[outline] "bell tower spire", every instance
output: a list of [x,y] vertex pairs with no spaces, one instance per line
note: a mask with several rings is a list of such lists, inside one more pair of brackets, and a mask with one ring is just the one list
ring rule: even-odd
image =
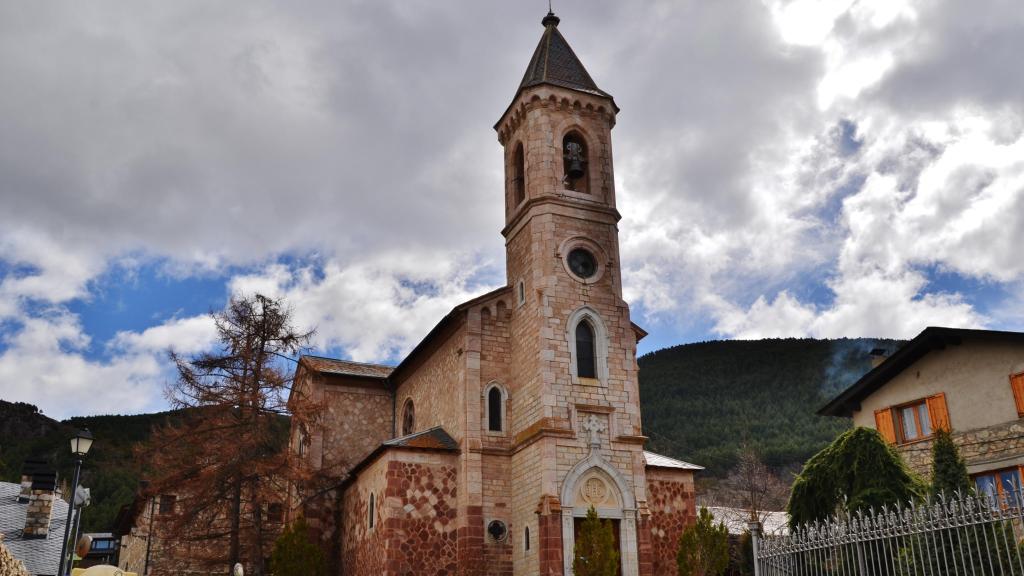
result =
[[595,466],[604,466],[602,479],[619,478],[621,510],[622,574],[637,575],[636,520],[635,494],[627,494],[625,486],[645,487],[635,354],[638,334],[630,320],[629,307],[622,298],[611,133],[619,110],[610,94],[599,88],[559,29],[561,20],[551,11],[541,20],[544,30],[512,100],[495,127],[505,153],[505,236],[508,283],[513,295],[509,341],[511,390],[510,429],[513,437],[528,439],[512,456],[512,469],[533,471],[513,486],[514,498],[525,507],[517,509],[512,525],[536,527],[538,540],[553,550],[524,556],[525,573],[562,574],[571,573],[574,517],[585,505],[560,507],[559,499],[578,493],[580,478],[564,475],[566,470],[586,471],[580,455],[589,454]]

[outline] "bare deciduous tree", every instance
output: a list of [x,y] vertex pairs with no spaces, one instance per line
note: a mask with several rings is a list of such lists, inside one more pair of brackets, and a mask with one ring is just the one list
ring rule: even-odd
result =
[[722,488],[725,498],[731,502],[733,507],[740,507],[747,511],[750,519],[764,522],[768,512],[784,510],[789,492],[789,485],[764,463],[754,449],[744,445],[740,450],[738,462],[722,483]]

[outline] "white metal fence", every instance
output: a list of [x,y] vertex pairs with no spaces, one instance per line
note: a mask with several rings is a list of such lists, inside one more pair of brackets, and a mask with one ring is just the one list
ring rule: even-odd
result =
[[752,525],[756,576],[792,575],[797,576],[887,576],[891,575],[922,576],[954,575],[977,576],[1024,576],[1024,557],[1020,543],[1024,522],[1023,495],[1019,488],[994,495],[956,495],[950,498],[940,497],[928,502],[834,517],[828,520],[800,527],[788,535],[761,535],[756,525]]

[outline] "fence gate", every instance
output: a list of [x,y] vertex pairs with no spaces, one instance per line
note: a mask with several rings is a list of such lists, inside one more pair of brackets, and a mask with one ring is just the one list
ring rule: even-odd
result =
[[864,512],[842,516],[800,527],[787,535],[762,535],[758,524],[751,523],[756,576],[792,575],[797,576],[943,576],[1024,576],[1024,557],[1020,543],[1024,514],[1021,490],[1005,490],[999,495],[956,495],[950,498],[940,497],[924,503]]

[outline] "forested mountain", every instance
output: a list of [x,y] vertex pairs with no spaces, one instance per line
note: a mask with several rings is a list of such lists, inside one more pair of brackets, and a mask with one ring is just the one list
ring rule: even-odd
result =
[[69,438],[79,429],[88,428],[96,439],[89,453],[83,460],[81,484],[91,490],[91,503],[83,514],[83,531],[109,531],[121,506],[131,501],[137,489],[140,472],[133,458],[133,446],[147,439],[153,425],[175,417],[177,412],[165,412],[153,414],[76,417],[58,422],[44,415],[34,406],[23,403],[11,403],[0,400],[0,481],[19,482],[22,463],[28,456],[44,456],[57,464],[60,479],[69,483],[73,473],[74,460],[70,452]]
[[[753,341],[719,341],[677,346],[648,354],[639,359],[644,432],[650,437],[648,449],[708,467],[703,477],[723,476],[734,463],[738,448],[745,443],[757,448],[770,465],[782,468],[797,467],[850,425],[850,420],[820,417],[814,411],[869,369],[868,351],[878,346],[893,351],[899,342],[868,339],[817,340],[809,339],[778,339]],[[62,478],[70,479],[73,463],[67,439],[79,428],[88,427],[97,439],[84,463],[82,484],[92,489],[92,503],[83,516],[84,531],[109,531],[121,506],[132,500],[141,473],[133,458],[132,447],[148,438],[152,425],[180,417],[179,411],[137,415],[76,417],[59,423],[45,416],[33,405],[0,401],[0,480],[19,482],[21,463],[29,455],[46,455],[57,461]],[[287,422],[282,420],[281,435],[286,436]]]
[[852,424],[850,420],[816,415],[816,410],[870,369],[869,351],[882,347],[890,352],[900,345],[900,341],[872,339],[767,339],[746,341],[716,341],[676,346],[647,354],[639,359],[639,376],[644,433],[650,437],[648,449],[707,467],[704,476],[723,476],[735,462],[738,449],[745,444],[757,450],[769,465],[779,468],[796,468]]

